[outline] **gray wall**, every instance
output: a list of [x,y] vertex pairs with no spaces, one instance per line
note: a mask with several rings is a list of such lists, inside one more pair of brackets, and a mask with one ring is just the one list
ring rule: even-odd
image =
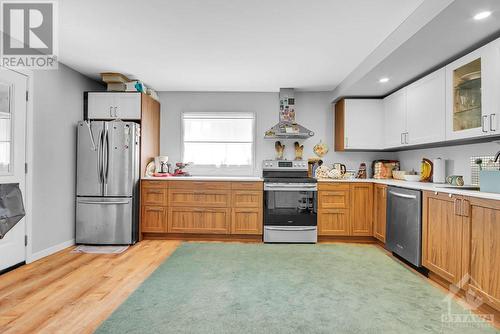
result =
[[[257,166],[254,175],[261,176],[261,160],[274,158],[274,140],[264,140],[264,132],[278,122],[279,98],[279,93],[260,93],[246,92],[242,93],[198,92],[160,92],[161,110],[161,143],[160,150],[163,155],[168,155],[171,162],[179,161],[181,157],[181,112],[218,111],[248,111],[256,113],[256,158]],[[296,99],[297,121],[306,127],[315,132],[315,136],[309,139],[300,141],[304,146],[304,158],[315,157],[312,147],[321,140],[330,146],[330,151],[324,158],[326,163],[340,162],[345,163],[348,169],[358,169],[360,162],[366,162],[370,164],[375,158],[394,158],[394,153],[337,153],[333,151],[333,123],[334,119],[328,92],[295,92]],[[285,141],[286,149],[285,153],[288,159],[294,159],[293,140]]]
[[487,143],[473,144],[436,148],[406,151],[398,152],[396,155],[401,162],[401,166],[403,170],[410,170],[413,168],[417,171],[419,171],[422,158],[434,159],[439,157],[446,160],[447,175],[463,175],[466,183],[470,184],[471,180],[471,175],[470,160],[472,156],[493,155],[500,150],[500,145],[497,143],[489,142]]
[[33,149],[33,187],[32,252],[36,253],[46,249],[74,239],[75,211],[75,181],[76,159],[76,122],[83,118],[83,92],[87,90],[104,89],[98,83],[59,63],[59,70],[34,71],[33,114],[34,118],[33,131],[34,144]]

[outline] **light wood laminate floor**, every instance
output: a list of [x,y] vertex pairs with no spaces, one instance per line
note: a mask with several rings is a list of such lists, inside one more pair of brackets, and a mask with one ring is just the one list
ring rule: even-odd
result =
[[163,241],[147,240],[139,243],[122,254],[112,255],[82,254],[72,253],[70,248],[0,276],[0,333],[91,333],[178,247],[181,241]]

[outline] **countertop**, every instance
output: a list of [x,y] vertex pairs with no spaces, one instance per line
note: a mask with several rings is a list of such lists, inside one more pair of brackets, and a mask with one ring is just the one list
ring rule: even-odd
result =
[[263,181],[262,177],[244,176],[187,176],[177,176],[173,177],[143,177],[142,180],[166,181],[222,181],[249,182],[253,181],[254,182]]
[[[356,182],[382,184],[390,186],[394,186],[412,189],[428,191],[444,193],[481,198],[496,200],[500,200],[500,194],[484,192],[475,190],[460,189],[454,188],[446,188],[432,183],[418,182],[403,181],[391,179],[377,179],[370,178],[366,179],[318,179],[318,182],[341,183],[352,183]],[[143,177],[142,180],[167,181],[223,181],[246,182],[256,182],[263,181],[263,177],[251,176],[189,176],[185,177]]]
[[476,190],[453,188],[446,188],[432,183],[403,181],[391,179],[376,179],[371,178],[367,179],[318,179],[318,182],[331,182],[335,183],[350,182],[364,182],[388,185],[389,186],[394,186],[412,189],[436,192],[453,194],[457,195],[474,197],[487,199],[500,200],[500,194],[484,192]]

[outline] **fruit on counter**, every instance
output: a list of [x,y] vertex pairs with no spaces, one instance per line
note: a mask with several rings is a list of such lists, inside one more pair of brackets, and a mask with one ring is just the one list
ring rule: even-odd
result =
[[432,182],[433,170],[433,163],[431,160],[424,158],[423,157],[421,164],[421,182]]

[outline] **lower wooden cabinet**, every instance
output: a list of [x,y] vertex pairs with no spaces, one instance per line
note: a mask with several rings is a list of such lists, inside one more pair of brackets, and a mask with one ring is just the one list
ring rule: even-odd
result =
[[320,182],[318,186],[318,236],[372,236],[373,232],[373,183],[354,182],[350,183],[334,183]]
[[263,224],[263,216],[261,208],[233,208],[232,211],[231,230],[231,234],[245,234],[258,235],[262,234]]
[[447,194],[424,192],[423,199],[422,242],[422,265],[450,283],[458,283],[466,272],[462,266],[462,256],[464,229],[464,220],[459,209],[461,197],[451,196]]
[[387,202],[387,186],[380,184],[375,184],[373,190],[374,194],[373,199],[374,197],[373,232],[373,236],[385,244],[386,234],[386,226],[387,214],[386,210]]
[[466,227],[470,230],[470,237],[465,238],[467,245],[465,248],[469,250],[469,257],[465,262],[468,266],[468,272],[470,277],[469,284],[469,288],[479,295],[483,297],[484,302],[500,311],[500,201],[488,200],[473,198],[466,198],[464,205],[464,214],[469,216]]
[[350,228],[349,209],[321,209],[318,214],[318,235],[323,236],[348,236],[350,232]]
[[373,232],[373,183],[351,183],[351,203],[350,226],[351,228],[350,235],[355,236],[372,236]]
[[262,235],[263,225],[263,183],[259,182],[193,181],[182,180],[163,181],[143,180],[141,184],[141,232],[149,234],[156,233],[194,234],[245,235],[245,238]]
[[168,232],[173,233],[185,233],[208,234],[230,234],[230,223],[231,219],[230,214],[230,209],[224,208],[203,209],[191,208],[180,208],[174,207],[168,209]]
[[160,206],[154,206],[146,205],[142,207],[141,220],[141,224],[142,232],[151,233],[158,233],[158,232],[162,233],[167,232],[167,208]]

